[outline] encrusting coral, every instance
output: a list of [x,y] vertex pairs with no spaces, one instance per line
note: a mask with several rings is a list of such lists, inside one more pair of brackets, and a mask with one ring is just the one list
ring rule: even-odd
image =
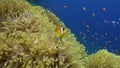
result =
[[[60,41],[55,32],[55,27],[59,25],[65,26],[53,13],[48,10],[46,10],[39,6],[33,6],[24,0],[0,0],[0,68],[107,68],[108,64],[114,65],[110,67],[113,68],[119,68],[120,64],[118,63],[120,60],[119,61],[119,56],[115,56],[112,54],[107,53],[109,52],[103,51],[106,54],[99,53],[99,52],[94,55],[92,55],[88,56],[85,51],[85,47],[83,45],[76,41],[76,39],[73,34],[71,34],[70,30],[66,28],[67,29],[67,33],[64,38]],[[97,55],[101,57],[107,56],[103,59],[107,60],[104,62],[106,62],[105,65],[103,65],[104,61],[101,61],[102,58],[97,58]],[[95,60],[93,62],[93,59],[97,59]],[[110,60],[111,57],[113,60]],[[114,64],[112,61],[114,60]],[[119,64],[118,66],[116,65]]]

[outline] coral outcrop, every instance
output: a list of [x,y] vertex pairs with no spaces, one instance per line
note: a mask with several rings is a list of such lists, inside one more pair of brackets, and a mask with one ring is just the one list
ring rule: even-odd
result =
[[55,32],[55,27],[59,25],[65,26],[53,13],[48,10],[46,10],[39,6],[33,6],[24,0],[0,0],[0,68],[120,68],[120,63],[119,56],[116,56],[110,53],[105,50],[103,50],[92,55],[87,55],[85,51],[85,47],[83,45],[76,41],[76,39],[69,29],[65,28],[67,29],[67,33],[64,38],[60,41]]

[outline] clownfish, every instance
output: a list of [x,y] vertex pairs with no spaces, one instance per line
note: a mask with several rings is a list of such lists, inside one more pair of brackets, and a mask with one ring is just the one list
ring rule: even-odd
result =
[[60,26],[56,26],[55,31],[57,35],[60,39],[61,40],[67,32],[68,31],[64,28],[66,27]]

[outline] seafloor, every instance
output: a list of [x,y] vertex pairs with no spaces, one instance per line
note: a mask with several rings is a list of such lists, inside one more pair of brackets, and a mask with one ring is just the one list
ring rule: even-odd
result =
[[96,54],[88,55],[85,51],[85,46],[76,41],[76,38],[74,37],[74,33],[73,35],[68,28],[66,28],[67,32],[62,39],[63,40],[59,40],[59,38],[56,34],[55,30],[56,26],[63,26],[65,27],[64,23],[60,21],[60,19],[56,17],[53,13],[48,10],[46,10],[39,6],[33,6],[24,0],[0,0],[0,68],[120,68],[120,56],[110,53],[106,50],[101,50],[95,53]]

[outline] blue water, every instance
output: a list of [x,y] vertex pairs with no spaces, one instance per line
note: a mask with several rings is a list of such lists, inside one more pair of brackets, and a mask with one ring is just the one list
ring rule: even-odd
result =
[[44,8],[49,10],[56,14],[56,16],[60,18],[65,24],[75,35],[78,41],[86,46],[86,50],[88,54],[94,53],[100,49],[106,49],[111,52],[116,53],[120,52],[120,6],[120,0],[27,0],[30,2],[35,4],[33,5],[39,5],[44,7]]

